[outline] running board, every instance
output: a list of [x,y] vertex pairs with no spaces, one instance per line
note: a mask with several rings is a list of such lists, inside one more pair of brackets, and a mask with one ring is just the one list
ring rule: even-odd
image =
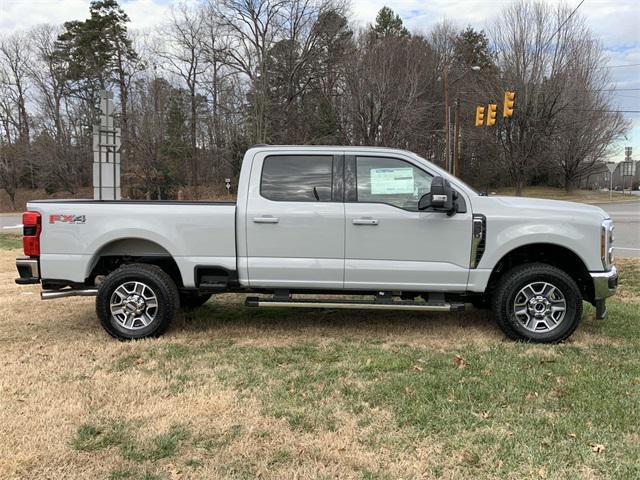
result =
[[288,308],[316,308],[339,309],[358,309],[381,310],[398,310],[421,311],[446,312],[457,311],[463,311],[466,306],[462,303],[431,303],[408,301],[390,301],[382,302],[378,301],[356,300],[347,300],[343,301],[303,299],[297,300],[281,300],[263,299],[256,297],[248,297],[245,303],[247,307],[265,307]]
[[98,289],[94,288],[92,289],[72,289],[50,290],[45,290],[41,292],[41,299],[44,300],[64,298],[68,297],[77,296],[97,296]]

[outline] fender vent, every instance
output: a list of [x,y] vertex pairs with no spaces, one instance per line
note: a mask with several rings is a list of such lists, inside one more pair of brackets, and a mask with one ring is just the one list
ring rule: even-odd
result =
[[476,269],[485,251],[486,245],[486,216],[479,214],[473,214],[473,221],[472,244],[471,252],[470,265],[470,269]]

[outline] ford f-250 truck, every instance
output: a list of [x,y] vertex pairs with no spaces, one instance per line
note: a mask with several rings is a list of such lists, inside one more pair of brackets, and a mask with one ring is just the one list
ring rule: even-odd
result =
[[570,336],[581,320],[583,299],[596,306],[596,317],[605,318],[605,299],[616,291],[618,276],[613,261],[613,223],[602,209],[582,204],[536,199],[480,195],[462,181],[413,153],[394,149],[365,147],[255,146],[244,154],[235,203],[143,201],[45,200],[29,202],[23,217],[25,257],[17,258],[18,284],[42,283],[42,299],[96,295],[97,316],[108,333],[123,340],[162,335],[180,306],[195,308],[218,292],[246,292],[246,306],[431,311],[463,310],[468,303],[492,308],[498,325],[509,338],[538,342],[558,342]]

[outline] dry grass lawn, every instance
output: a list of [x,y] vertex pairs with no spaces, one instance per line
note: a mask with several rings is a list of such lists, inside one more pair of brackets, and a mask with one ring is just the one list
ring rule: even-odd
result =
[[38,300],[39,287],[18,287],[13,283],[15,250],[0,251],[0,436],[2,440],[1,479],[50,479],[351,478],[639,478],[640,405],[639,262],[625,261],[622,272],[633,272],[620,300],[612,302],[609,321],[596,323],[590,308],[579,331],[563,346],[533,346],[508,342],[483,312],[460,315],[322,311],[244,310],[238,296],[224,295],[196,312],[184,313],[162,339],[120,343],[107,336],[96,321],[92,299]]

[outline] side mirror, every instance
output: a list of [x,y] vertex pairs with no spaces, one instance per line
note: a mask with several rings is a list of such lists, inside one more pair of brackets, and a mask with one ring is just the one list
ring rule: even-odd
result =
[[454,194],[449,181],[439,176],[433,178],[431,185],[431,191],[420,198],[418,205],[418,210],[425,210],[429,209],[433,211],[445,212],[451,214],[455,212]]

